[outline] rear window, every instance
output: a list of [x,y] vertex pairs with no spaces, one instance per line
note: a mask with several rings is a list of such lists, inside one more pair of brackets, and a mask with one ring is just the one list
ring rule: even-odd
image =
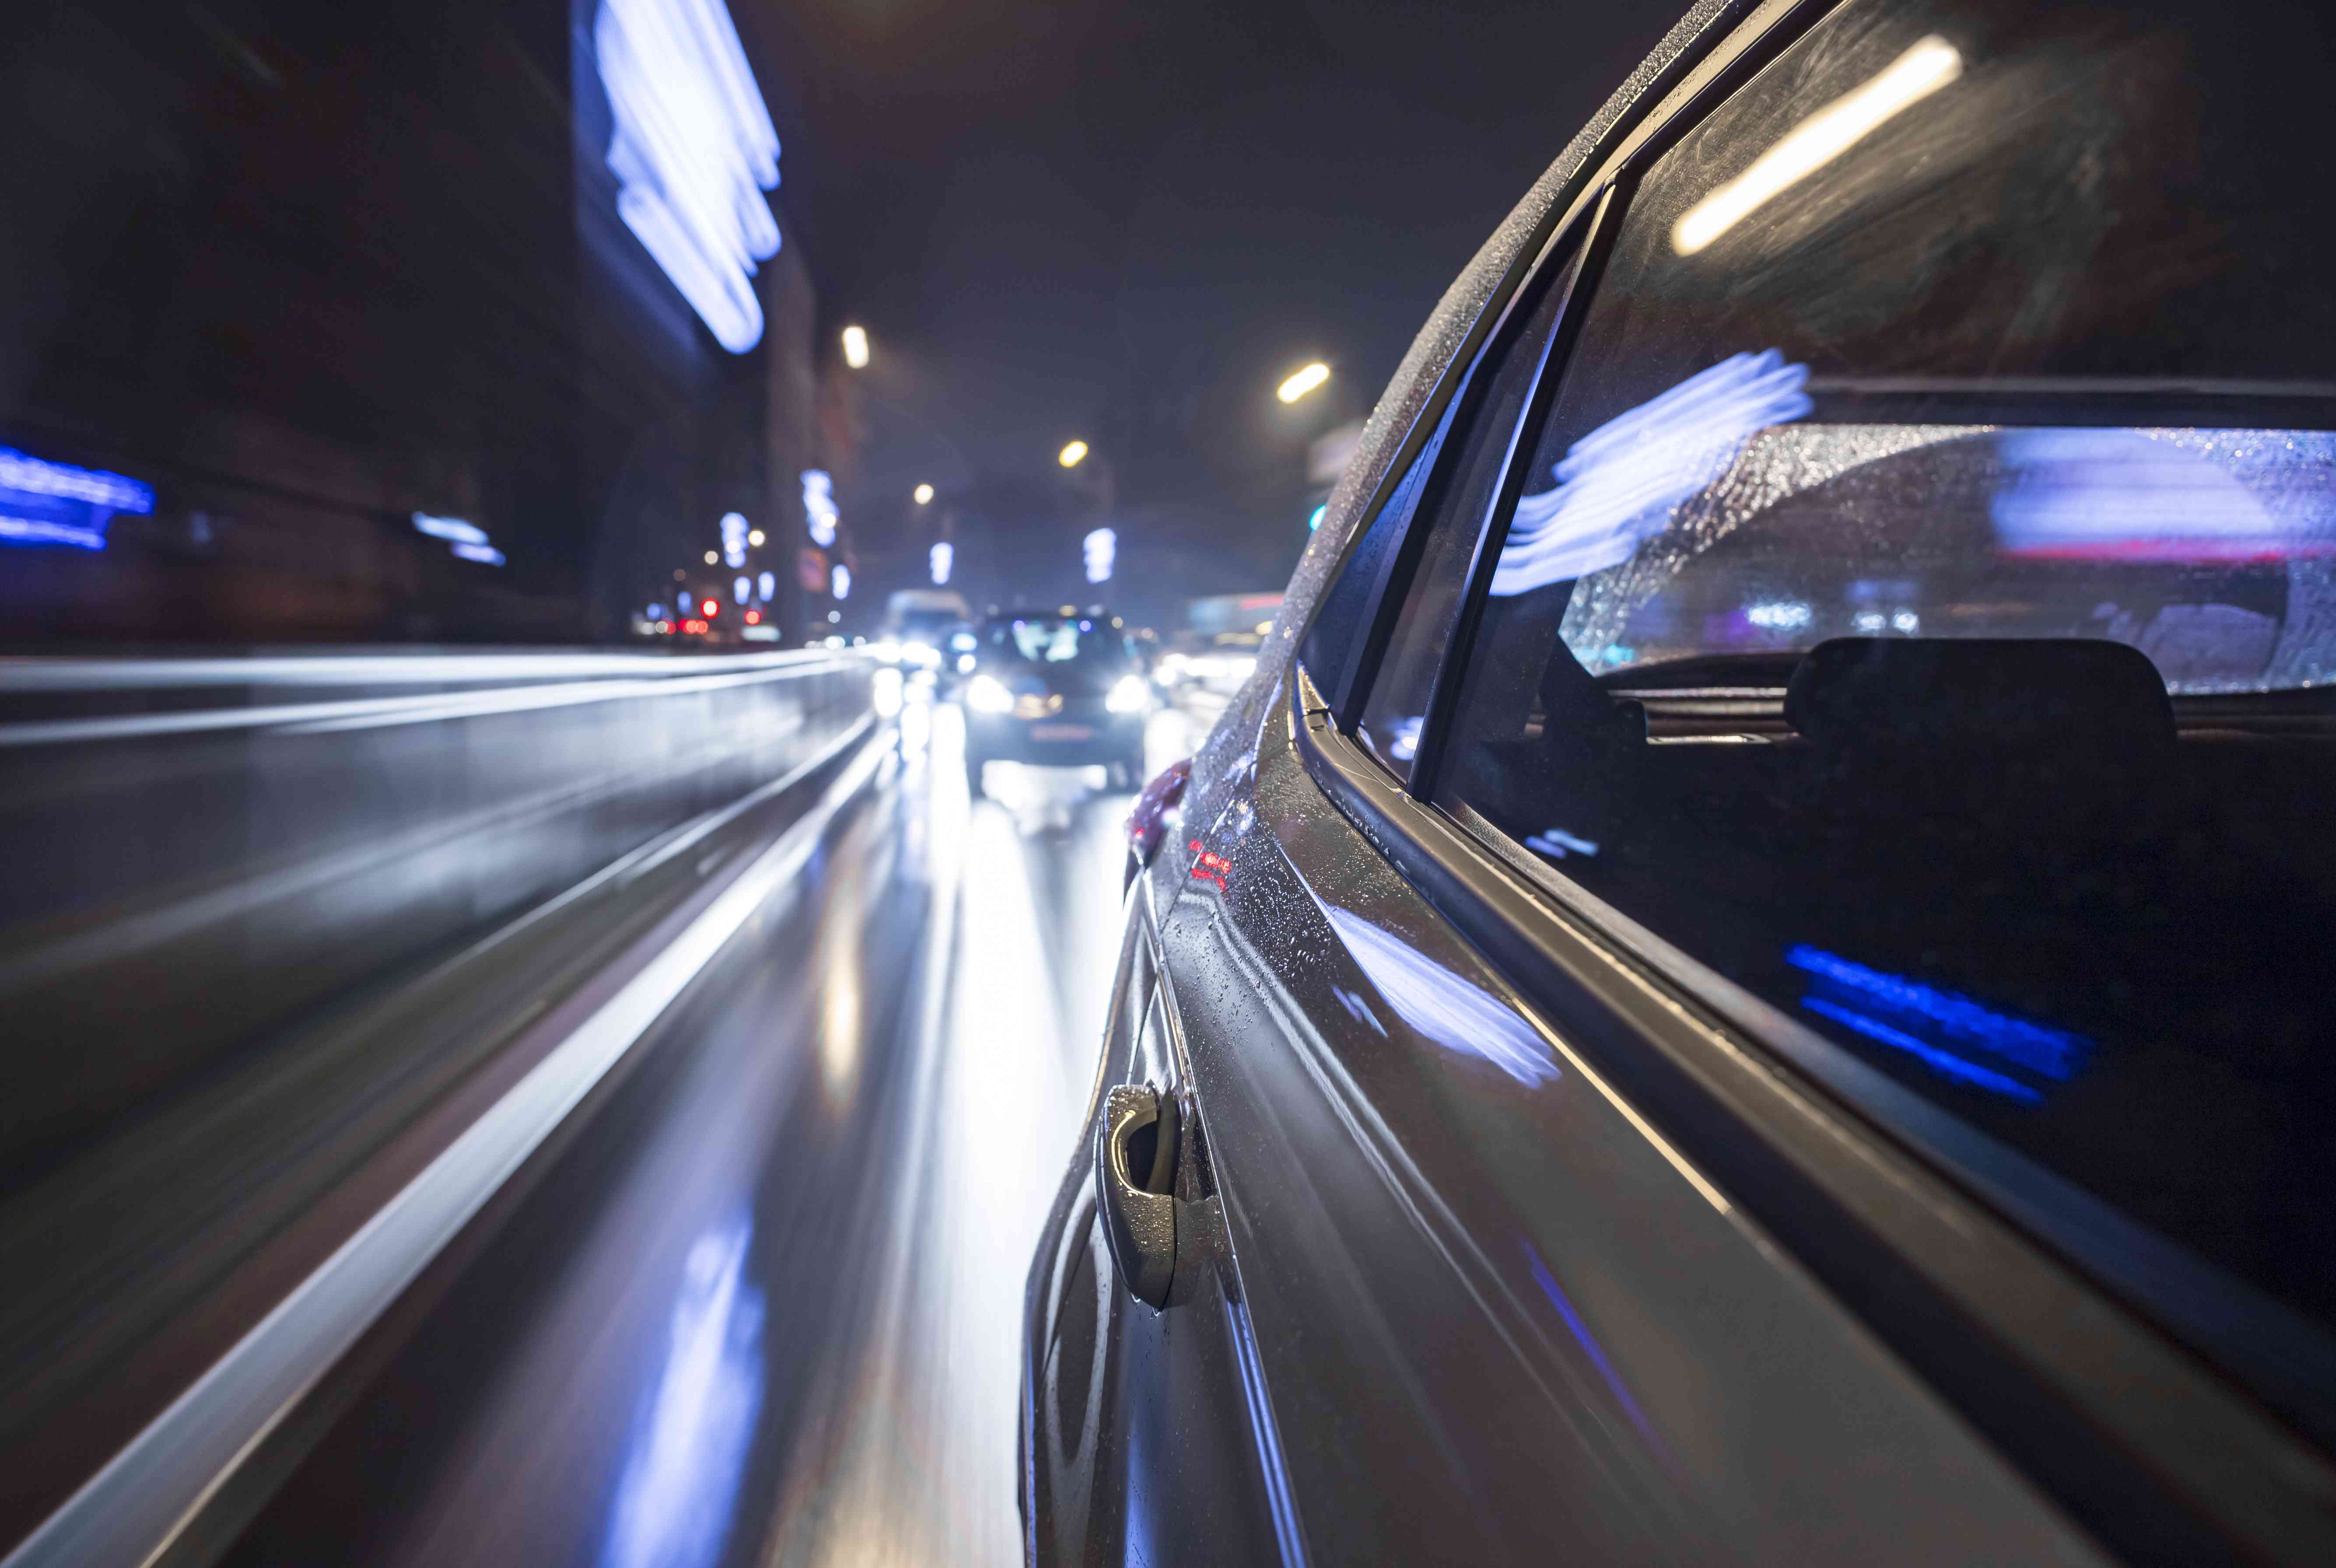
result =
[[[2331,52],[2321,13],[2233,7],[2207,30],[2151,5],[2039,15],[2025,4],[1864,0],[1836,11],[1650,166],[1629,205],[1545,426],[1523,432],[1523,496],[1505,519],[1438,798],[1824,1035],[1841,1050],[2321,1324],[2336,1317],[2335,1009],[2324,952],[2336,922],[2336,312],[2327,187],[2314,175]],[[2269,1389],[2324,1422],[2329,1389]]]

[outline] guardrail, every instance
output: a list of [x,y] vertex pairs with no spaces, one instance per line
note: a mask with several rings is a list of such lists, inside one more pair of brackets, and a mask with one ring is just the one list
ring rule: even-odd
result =
[[0,659],[0,1005],[8,1022],[0,1056],[0,1172],[102,1124],[146,1094],[372,975],[394,972],[565,888],[656,835],[784,775],[832,746],[870,713],[872,665],[858,655],[808,652],[728,656],[344,653],[174,660]]

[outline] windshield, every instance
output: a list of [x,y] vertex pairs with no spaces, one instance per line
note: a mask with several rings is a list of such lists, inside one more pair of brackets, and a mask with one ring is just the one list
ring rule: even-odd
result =
[[1124,668],[1132,663],[1124,634],[1108,624],[1090,618],[1072,619],[1032,617],[994,624],[987,634],[990,657],[1002,663],[1052,666],[1073,666],[1084,671]]

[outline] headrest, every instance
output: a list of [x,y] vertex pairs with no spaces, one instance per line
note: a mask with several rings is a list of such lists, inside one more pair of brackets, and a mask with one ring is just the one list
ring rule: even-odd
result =
[[2096,639],[1839,638],[1822,643],[1805,654],[1790,678],[1784,704],[1786,720],[1810,740],[1844,750],[2121,750],[2170,744],[2174,735],[2172,710],[2160,675],[2147,656],[2125,644]]

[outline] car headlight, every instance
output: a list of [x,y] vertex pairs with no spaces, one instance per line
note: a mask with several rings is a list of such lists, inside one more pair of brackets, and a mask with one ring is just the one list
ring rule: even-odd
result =
[[1014,696],[1002,682],[988,674],[977,674],[966,684],[965,700],[968,706],[976,711],[989,713],[1006,713],[1014,706]]
[[1145,683],[1142,677],[1131,674],[1121,678],[1110,690],[1105,700],[1105,707],[1114,713],[1131,713],[1140,711],[1148,704],[1149,697]]

